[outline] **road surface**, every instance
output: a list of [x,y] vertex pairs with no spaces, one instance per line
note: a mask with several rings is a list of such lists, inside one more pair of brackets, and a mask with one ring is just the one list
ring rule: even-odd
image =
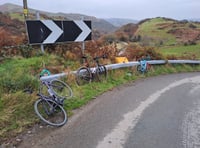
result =
[[77,112],[68,122],[65,126],[57,129],[53,128],[48,128],[48,131],[44,134],[37,134],[30,136],[18,146],[23,148],[27,147],[42,148],[134,148],[200,148],[200,73],[185,73],[183,74],[175,74],[153,77],[136,81],[113,89],[103,94],[92,101],[87,105],[79,110]]

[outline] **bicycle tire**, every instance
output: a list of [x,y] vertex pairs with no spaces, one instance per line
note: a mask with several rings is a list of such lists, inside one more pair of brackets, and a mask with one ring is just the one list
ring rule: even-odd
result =
[[107,70],[105,66],[103,65],[99,65],[96,70],[97,77],[100,82],[101,82],[107,79]]
[[40,119],[47,124],[51,125],[52,126],[58,126],[56,127],[62,126],[66,123],[68,119],[67,114],[63,107],[62,106],[58,104],[54,101],[50,99],[44,99],[40,98],[35,102],[34,107],[35,112]]
[[56,79],[55,79],[51,81],[50,80],[50,85],[49,85],[54,94],[58,97],[63,98],[69,98],[73,96],[73,93],[71,87],[66,83],[60,80]]
[[76,74],[76,82],[79,86],[82,85],[90,83],[92,79],[92,75],[90,71],[87,67],[82,67],[80,68],[79,68]]
[[137,67],[137,71],[143,74],[147,72],[148,72],[148,70],[143,68],[141,65],[138,65]]
[[141,65],[137,65],[137,70],[138,72],[142,72]]
[[150,71],[152,66],[150,65],[152,64],[147,63],[147,71]]

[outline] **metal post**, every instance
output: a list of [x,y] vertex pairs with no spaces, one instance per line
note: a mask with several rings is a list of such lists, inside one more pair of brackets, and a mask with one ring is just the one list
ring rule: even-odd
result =
[[[40,15],[38,11],[36,11],[36,19],[39,20],[40,20]],[[42,44],[41,43],[40,47],[43,54],[45,53],[44,49],[44,45]]]
[[[83,40],[82,45],[82,55],[84,55],[85,47],[85,42]],[[83,22],[84,18],[83,15],[81,19]]]
[[84,55],[85,46],[85,42],[83,40],[82,45],[82,54]]
[[24,15],[25,21],[28,17],[28,11],[27,0],[23,0],[23,4],[24,8],[23,13],[24,11]]

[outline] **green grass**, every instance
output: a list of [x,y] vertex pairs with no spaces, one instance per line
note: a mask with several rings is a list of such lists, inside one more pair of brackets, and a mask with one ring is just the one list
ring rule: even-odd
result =
[[[36,94],[38,89],[39,83],[38,77],[44,65],[50,68],[60,64],[57,63],[61,62],[64,64],[65,60],[59,57],[52,55],[48,55],[44,56],[29,58],[23,58],[17,57],[10,59],[5,60],[0,66],[0,137],[5,137],[0,139],[1,144],[3,139],[9,138],[9,136],[14,136],[18,133],[22,132],[25,128],[39,121],[35,114],[33,109],[33,105],[38,96]],[[31,94],[26,94],[22,91],[30,86],[34,89],[34,93],[30,95]],[[60,70],[62,70],[62,66]]]
[[171,45],[176,44],[176,40],[175,36],[174,36],[171,34],[167,33],[168,29],[167,27],[163,29],[159,29],[160,27],[161,26],[165,24],[171,24],[174,22],[172,21],[167,21],[162,18],[154,18],[156,19],[152,19],[144,23],[143,23],[140,25],[138,30],[136,34],[141,35],[144,40],[145,37],[148,38],[152,39],[154,44],[158,44],[162,41],[165,45]]
[[[179,35],[178,34],[178,33],[175,34],[171,33],[177,30],[177,29],[182,30],[184,29],[190,31],[193,29],[197,30],[198,29],[200,28],[200,24],[198,23],[193,23],[189,22],[185,23],[167,19],[163,18],[155,18],[148,20],[140,24],[138,29],[136,33],[136,35],[140,35],[141,37],[141,43],[145,43],[152,46],[159,46],[166,45],[164,46],[181,45],[184,40],[175,36]],[[196,28],[192,28],[193,25]]]
[[163,55],[167,56],[171,55],[179,57],[185,57],[185,56],[189,58],[189,57],[191,58],[200,59],[200,44],[196,44],[198,45],[191,45],[185,46],[183,45],[179,46],[175,46],[161,47],[160,50]]
[[10,17],[13,19],[17,19],[21,21],[24,21],[24,17],[22,13],[21,14],[17,13],[10,13]]

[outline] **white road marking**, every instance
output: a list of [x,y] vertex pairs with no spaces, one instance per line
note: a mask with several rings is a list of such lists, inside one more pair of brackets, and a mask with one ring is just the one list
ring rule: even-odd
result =
[[161,95],[167,91],[173,88],[181,85],[187,83],[200,83],[200,76],[196,76],[198,77],[187,78],[177,81],[160,90],[153,94],[139,105],[135,110],[124,115],[124,119],[118,123],[114,129],[104,137],[104,139],[98,143],[97,148],[123,148],[123,145],[128,137],[128,131],[130,131],[130,129],[134,129],[142,114],[147,107],[148,107],[157,100],[158,100]]
[[[186,115],[182,125],[183,135],[183,144],[184,148],[199,148],[200,146],[200,100],[198,100],[194,105],[193,109]],[[189,94],[195,96],[199,98],[200,94],[200,85],[195,85],[189,92]]]

